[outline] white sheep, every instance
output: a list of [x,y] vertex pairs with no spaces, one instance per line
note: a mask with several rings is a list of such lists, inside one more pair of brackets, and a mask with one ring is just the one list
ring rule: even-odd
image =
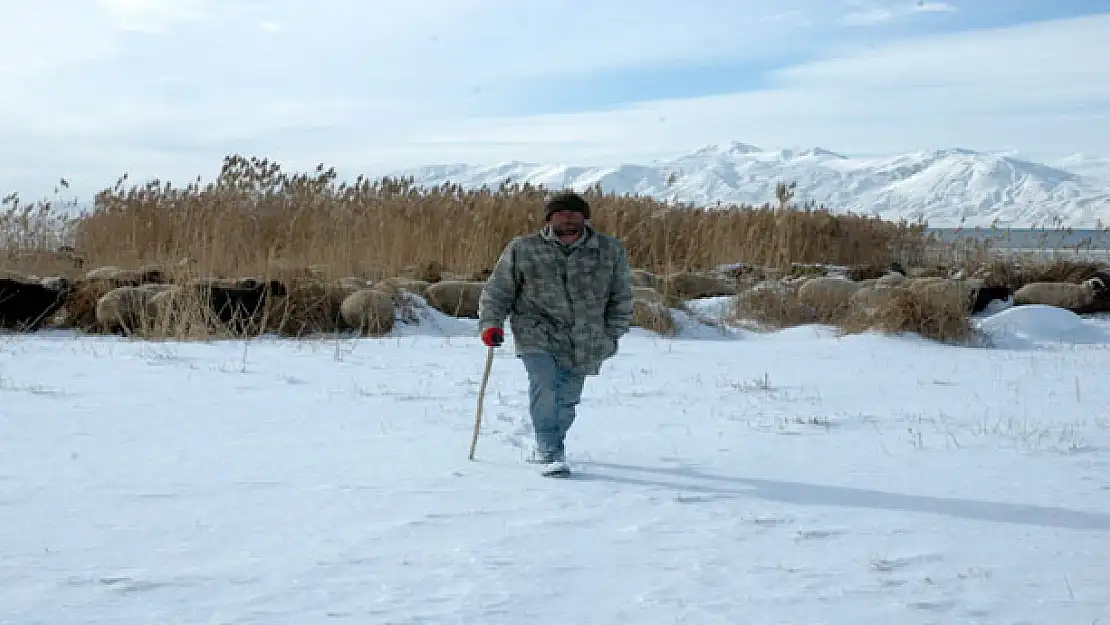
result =
[[895,286],[904,284],[908,278],[904,274],[896,272],[892,272],[884,275],[876,280],[876,284],[884,286]]
[[394,327],[396,316],[393,297],[391,293],[369,288],[354,291],[344,299],[340,307],[340,313],[344,322],[350,327],[356,329],[361,335],[378,336],[386,334]]
[[368,280],[354,276],[340,278],[336,281],[336,285],[342,290],[351,293],[372,287],[372,283]]
[[926,288],[933,285],[946,283],[952,281],[946,277],[936,276],[925,276],[921,277],[909,278],[903,282],[903,286],[916,294],[920,294],[924,292]]
[[1023,305],[1038,304],[1063,308],[1081,314],[1110,310],[1110,298],[1107,298],[1107,286],[1100,277],[1092,277],[1079,284],[1070,283],[1038,282],[1026,284],[1014,293],[1014,305]]
[[152,321],[162,327],[168,327],[180,315],[181,299],[183,290],[182,286],[172,285],[155,293],[151,297],[146,304],[147,315]]
[[968,312],[972,312],[976,305],[977,293],[983,286],[983,280],[974,278],[959,279],[937,278],[921,278],[908,281],[907,287],[916,295],[922,299],[931,302],[947,301],[959,305]]
[[891,285],[875,284],[861,288],[851,295],[849,299],[849,304],[853,312],[867,316],[873,316],[885,305],[897,296],[909,293],[908,289],[900,285]]
[[467,281],[441,281],[428,286],[424,293],[424,297],[429,305],[441,312],[448,315],[461,318],[477,318],[479,311],[479,301],[486,283]]
[[632,291],[634,300],[641,301],[651,304],[662,305],[664,301],[663,295],[653,288],[645,287],[633,286]]
[[115,286],[137,286],[147,283],[164,283],[164,275],[161,269],[155,265],[149,265],[136,269],[125,269],[115,266],[104,266],[90,270],[85,275],[86,281],[100,281],[109,283]]
[[647,270],[646,269],[631,269],[632,281],[633,286],[638,287],[643,287],[655,289],[659,289],[662,284],[662,279],[657,275]]
[[841,307],[847,304],[852,295],[863,287],[861,283],[838,277],[821,276],[810,279],[800,286],[797,293],[799,304],[818,311],[825,311]]
[[685,271],[681,271],[667,276],[657,288],[678,300],[693,300],[736,295],[737,289],[724,278],[713,274]]
[[149,315],[151,301],[158,292],[168,289],[168,285],[157,285],[150,284],[142,286],[128,286],[112,289],[98,299],[96,307],[96,320],[103,330],[109,332],[121,332],[125,334],[132,334],[151,322]]

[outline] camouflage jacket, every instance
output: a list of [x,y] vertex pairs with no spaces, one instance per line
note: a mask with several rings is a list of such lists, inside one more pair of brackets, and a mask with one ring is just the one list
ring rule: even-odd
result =
[[578,241],[566,246],[552,234],[549,226],[538,232],[516,237],[509,242],[495,266],[481,294],[479,305],[479,328],[501,327],[509,316],[517,355],[537,351],[551,353],[562,366],[582,375],[597,375],[603,362],[617,353],[619,338],[628,332],[632,321],[633,301],[630,267],[625,247],[614,237],[600,233],[587,225]]

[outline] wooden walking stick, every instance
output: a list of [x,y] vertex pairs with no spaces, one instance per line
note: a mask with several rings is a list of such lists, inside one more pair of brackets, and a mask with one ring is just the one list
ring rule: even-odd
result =
[[473,432],[468,459],[473,462],[477,442],[480,430],[483,409],[484,397],[492,365],[494,354],[494,347],[490,346],[488,348],[485,366],[478,394],[477,403],[477,407]]

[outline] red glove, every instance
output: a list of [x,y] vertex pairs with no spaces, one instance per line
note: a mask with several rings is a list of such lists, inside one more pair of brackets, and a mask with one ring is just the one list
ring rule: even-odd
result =
[[481,339],[484,344],[489,347],[498,347],[504,342],[504,334],[502,329],[497,327],[489,327],[481,333]]

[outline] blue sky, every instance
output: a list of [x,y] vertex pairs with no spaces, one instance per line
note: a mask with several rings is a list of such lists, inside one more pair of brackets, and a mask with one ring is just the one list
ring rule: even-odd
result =
[[646,159],[736,140],[769,148],[822,146],[844,154],[883,154],[946,147],[1013,151],[1042,162],[1078,152],[1110,157],[1110,6],[1091,0],[775,0],[639,0],[408,0],[403,3],[367,0],[39,0],[14,6],[0,25],[0,191],[17,190],[26,197],[41,196],[63,175],[84,195],[112,184],[119,175],[178,180],[212,176],[227,152],[269,156],[296,170],[325,162],[352,176],[423,164],[517,159],[587,164]]
[[[1110,6],[1093,0],[1063,0],[1056,2],[1041,0],[980,0],[960,3],[933,2],[918,10],[915,2],[857,3],[830,3],[828,8],[811,10],[804,15],[780,15],[781,33],[790,38],[786,45],[772,45],[763,50],[751,50],[738,54],[726,53],[609,69],[573,69],[556,76],[542,76],[487,90],[487,106],[507,116],[612,109],[630,104],[661,99],[711,96],[763,89],[774,86],[773,73],[776,69],[819,60],[844,45],[863,47],[893,42],[904,38],[1010,27],[1047,20],[1110,12]],[[726,14],[731,8],[721,1],[718,11]]]

